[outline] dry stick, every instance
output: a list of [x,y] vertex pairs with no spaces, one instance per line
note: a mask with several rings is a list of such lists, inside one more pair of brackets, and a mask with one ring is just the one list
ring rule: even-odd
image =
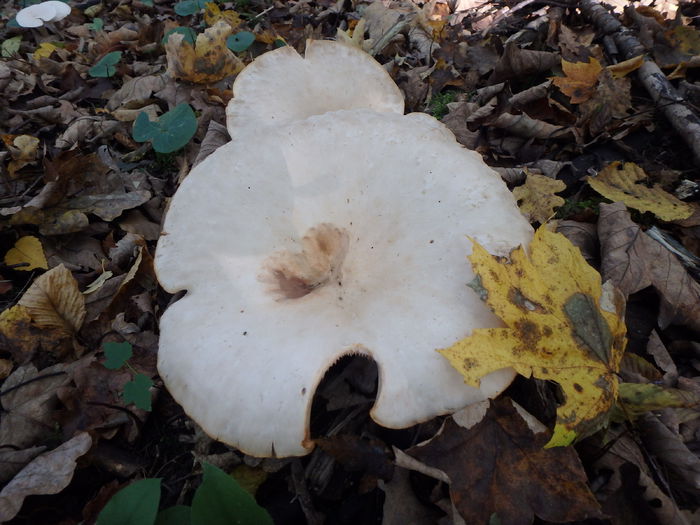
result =
[[[684,103],[684,99],[680,96],[654,61],[646,56],[644,62],[637,72],[638,77],[654,101],[676,131],[685,141],[693,153],[695,164],[700,166],[700,118]],[[597,29],[606,35],[612,35],[617,46],[621,51],[625,59],[645,54],[646,50],[628,28],[623,27],[619,21],[594,0],[581,0],[579,5],[584,14],[592,20]]]

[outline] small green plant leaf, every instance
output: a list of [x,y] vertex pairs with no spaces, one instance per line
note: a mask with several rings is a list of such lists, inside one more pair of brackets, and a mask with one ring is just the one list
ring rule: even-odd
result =
[[103,344],[103,350],[106,358],[103,364],[107,369],[114,370],[121,368],[126,362],[133,355],[132,346],[130,343],[126,342],[119,343],[115,342],[108,342]]
[[161,42],[164,46],[166,44],[170,35],[175,34],[182,34],[184,37],[183,41],[187,42],[193,46],[195,45],[196,38],[197,34],[194,30],[188,27],[176,27],[166,32]]
[[206,0],[184,0],[175,4],[174,9],[176,13],[181,16],[187,16],[192,15],[197,13],[201,10],[205,8]]
[[132,483],[115,494],[101,511],[95,525],[153,525],[156,517],[160,500],[160,478],[149,478]]
[[228,525],[232,524],[245,525],[273,525],[273,521],[265,509],[259,506],[253,497],[241,487],[235,479],[213,465],[206,463],[202,463],[204,474],[202,483],[195,493],[192,504],[191,525]]
[[140,142],[151,140],[155,151],[161,153],[171,153],[185,146],[196,132],[197,122],[193,109],[186,103],[182,103],[161,116],[156,122],[150,121],[145,112],[140,113],[134,123],[132,134],[135,141]]
[[101,78],[105,78],[113,76],[116,72],[116,68],[114,67],[120,60],[122,55],[122,51],[116,51],[105,54],[88,72],[92,77]]
[[253,33],[246,31],[242,31],[228,37],[226,41],[227,47],[231,50],[235,52],[240,52],[244,51],[250,47],[255,40],[255,36]]
[[103,19],[98,17],[94,17],[96,18],[93,18],[92,22],[89,26],[90,29],[94,31],[100,31],[103,29],[104,23]]
[[152,7],[154,6],[153,1],[154,0],[141,0],[141,3],[147,6]]
[[176,505],[159,512],[156,520],[155,525],[191,525],[191,507],[183,505]]
[[4,40],[1,45],[0,49],[1,57],[8,58],[18,53],[20,46],[22,37],[23,36],[20,35]]
[[151,411],[151,397],[149,389],[154,385],[153,381],[146,375],[139,373],[133,377],[132,381],[125,383],[123,393],[124,403],[129,404],[133,403],[138,408],[147,411]]

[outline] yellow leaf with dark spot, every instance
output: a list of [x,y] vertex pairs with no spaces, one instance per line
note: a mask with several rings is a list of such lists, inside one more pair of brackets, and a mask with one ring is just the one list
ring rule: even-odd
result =
[[565,77],[554,77],[553,82],[562,92],[571,98],[571,103],[578,104],[586,101],[594,94],[599,75],[603,69],[600,63],[597,59],[590,57],[588,62],[569,62],[562,59],[562,67]]
[[5,262],[8,266],[21,265],[16,267],[15,270],[27,271],[35,269],[49,269],[42,245],[38,238],[31,236],[25,236],[20,238],[10,250],[5,255]]
[[587,181],[594,190],[614,202],[621,202],[631,208],[641,211],[648,211],[665,221],[683,220],[689,217],[694,213],[691,205],[680,200],[662,189],[658,184],[650,188],[643,183],[648,178],[643,169],[634,163],[623,163],[615,161],[600,171],[596,177],[587,177]]
[[592,433],[605,424],[608,412],[618,396],[618,371],[625,344],[624,303],[621,294],[611,287],[601,287],[600,275],[586,263],[579,250],[562,235],[550,232],[542,226],[536,232],[527,254],[521,246],[511,253],[510,263],[490,254],[476,242],[470,260],[483,288],[487,291],[485,300],[494,313],[506,323],[506,328],[477,329],[468,337],[448,348],[440,351],[463,376],[468,384],[478,386],[481,378],[495,370],[511,367],[524,376],[553,381],[559,384],[564,395],[564,403],[558,407],[554,433],[547,446],[564,446]]
[[243,69],[243,63],[226,45],[226,39],[232,33],[232,28],[227,22],[220,20],[213,26],[198,35],[194,47],[184,40],[184,35],[177,33],[171,34],[165,46],[168,65],[168,73],[171,77],[195,83],[214,83],[225,78],[236,74]]
[[518,202],[521,212],[531,221],[536,221],[543,224],[549,220],[555,213],[555,208],[557,208],[565,203],[564,199],[553,194],[565,190],[566,185],[563,181],[554,179],[543,175],[528,173],[525,184],[517,187],[513,190],[513,195]]

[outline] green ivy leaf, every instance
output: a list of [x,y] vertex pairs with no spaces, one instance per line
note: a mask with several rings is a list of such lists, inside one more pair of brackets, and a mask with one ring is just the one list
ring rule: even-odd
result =
[[96,525],[153,525],[156,517],[160,500],[160,478],[150,478],[137,481],[122,489],[113,496],[99,514]]
[[202,483],[195,493],[192,503],[191,525],[228,525],[232,524],[245,525],[273,525],[273,521],[265,509],[259,506],[253,497],[238,484],[235,479],[213,465],[206,463],[202,463],[204,474]]
[[246,31],[242,31],[228,37],[226,43],[229,49],[235,52],[240,52],[244,51],[250,47],[255,40],[255,36],[253,33]]
[[122,51],[116,51],[105,54],[88,72],[90,76],[98,78],[105,78],[113,76],[116,71],[115,65],[120,61],[122,55]]
[[171,153],[185,146],[196,132],[197,122],[193,109],[186,103],[182,103],[161,116],[157,121],[150,121],[147,114],[143,112],[139,114],[134,123],[132,130],[132,136],[136,142],[152,141],[154,150],[160,153]]
[[1,52],[2,57],[8,58],[18,53],[20,46],[22,37],[23,36],[20,35],[4,40],[0,46]]
[[167,42],[169,36],[176,33],[184,35],[183,41],[187,42],[194,46],[195,44],[197,34],[194,30],[188,27],[176,27],[166,32],[161,42],[164,46]]
[[176,505],[159,512],[156,520],[155,525],[191,525],[191,507],[183,505]]
[[133,353],[131,344],[127,342],[123,342],[119,343],[115,342],[108,342],[103,344],[103,350],[106,358],[103,364],[107,369],[114,370],[121,368],[126,362],[126,361],[132,357]]
[[92,22],[89,26],[90,29],[94,31],[100,31],[103,29],[104,23],[103,19],[98,17],[94,17],[96,18],[93,18]]
[[176,13],[181,16],[187,16],[195,14],[204,9],[207,2],[207,0],[185,0],[175,4],[174,9]]
[[147,411],[151,411],[151,397],[149,389],[154,385],[153,381],[146,375],[139,373],[134,376],[132,381],[125,383],[123,393],[123,397],[124,401],[127,405],[132,403],[138,408]]

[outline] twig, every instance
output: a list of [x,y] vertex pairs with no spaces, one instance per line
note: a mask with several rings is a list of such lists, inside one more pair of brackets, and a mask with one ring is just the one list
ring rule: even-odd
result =
[[[655,62],[650,57],[645,57],[644,62],[637,72],[637,76],[653,100],[675,130],[691,149],[696,164],[700,167],[700,119],[684,101]],[[582,0],[579,4],[583,13],[591,19],[598,30],[607,35],[612,35],[617,46],[621,51],[625,60],[645,54],[645,49],[636,37],[598,3],[593,0]]]

